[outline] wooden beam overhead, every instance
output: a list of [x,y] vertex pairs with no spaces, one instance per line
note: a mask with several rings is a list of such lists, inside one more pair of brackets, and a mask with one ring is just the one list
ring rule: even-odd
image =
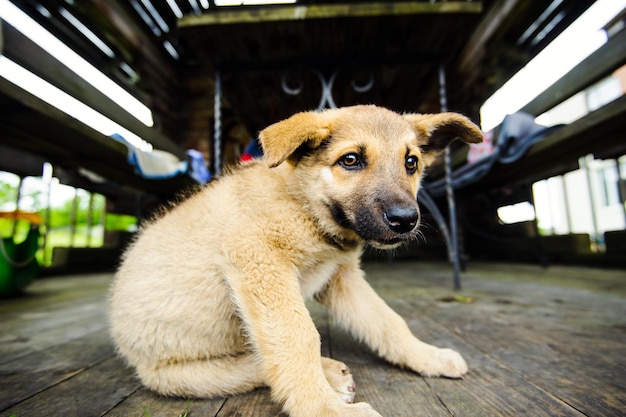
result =
[[482,18],[481,22],[476,28],[460,55],[459,62],[460,71],[465,72],[484,56],[486,46],[491,38],[501,25],[509,16],[521,0],[498,0],[496,4],[492,7],[487,15]]
[[198,16],[186,16],[178,20],[179,27],[186,27],[216,25],[256,23],[279,21],[284,21],[349,17],[364,17],[427,14],[477,14],[482,12],[482,2],[478,1],[451,1],[438,3],[415,2],[386,2],[354,4],[350,3],[342,4],[327,4],[304,6],[257,7],[243,8],[239,10],[228,9],[211,11]]
[[[125,110],[110,98],[71,71],[67,66],[24,35],[9,25],[3,25],[0,29],[4,43],[3,48],[3,54],[91,108],[119,124],[153,145],[157,149],[167,151],[182,159],[186,158],[186,154],[180,146],[160,133],[156,128],[146,126]],[[23,97],[28,97],[31,93],[23,92]],[[37,100],[28,99],[35,104]]]
[[626,63],[626,31],[621,31],[612,37],[602,46],[577,65],[531,101],[520,110],[537,116],[545,112],[579,92],[612,73]]

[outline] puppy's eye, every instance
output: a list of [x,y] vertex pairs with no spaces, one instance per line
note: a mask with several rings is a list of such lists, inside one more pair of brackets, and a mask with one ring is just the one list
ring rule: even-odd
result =
[[405,167],[407,171],[408,174],[412,174],[415,173],[418,167],[418,158],[414,156],[408,156],[405,161]]
[[350,153],[345,155],[340,158],[339,163],[343,168],[352,170],[361,169],[363,166],[362,161],[359,155],[355,153]]

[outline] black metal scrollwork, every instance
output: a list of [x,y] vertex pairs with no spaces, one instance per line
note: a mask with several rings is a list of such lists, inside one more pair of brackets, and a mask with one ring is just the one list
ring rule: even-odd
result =
[[[327,78],[323,73],[316,69],[309,68],[308,70],[316,76],[321,83],[322,91],[320,100],[316,110],[319,111],[326,108],[334,109],[338,107],[335,102],[333,96],[333,87],[338,76],[341,70],[336,70]],[[284,93],[295,96],[300,94],[304,87],[304,83],[301,79],[297,80],[295,86],[290,85],[289,77],[293,75],[293,70],[285,71],[281,79],[281,86]],[[358,93],[364,93],[369,91],[374,87],[375,81],[374,72],[370,71],[367,81],[361,84],[357,78],[353,77],[350,83],[352,90]]]

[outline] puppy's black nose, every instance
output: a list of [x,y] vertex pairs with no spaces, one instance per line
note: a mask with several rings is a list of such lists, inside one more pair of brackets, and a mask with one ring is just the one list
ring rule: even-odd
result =
[[418,223],[420,214],[417,208],[413,206],[406,206],[398,205],[387,209],[384,213],[385,219],[389,228],[396,233],[406,233],[412,231]]

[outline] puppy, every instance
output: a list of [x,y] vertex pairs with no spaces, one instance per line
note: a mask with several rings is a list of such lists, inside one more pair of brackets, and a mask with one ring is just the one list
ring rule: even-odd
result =
[[214,397],[241,393],[266,385],[291,417],[380,416],[366,403],[353,404],[354,382],[346,365],[320,355],[320,337],[304,304],[313,297],[329,309],[338,322],[387,361],[423,375],[458,378],[468,371],[466,363],[457,352],[428,345],[414,337],[403,319],[386,305],[367,283],[359,265],[364,244],[388,250],[415,238],[421,216],[416,200],[421,174],[434,157],[456,138],[475,144],[483,139],[480,130],[465,117],[452,113],[428,115],[414,114],[401,115],[376,106],[358,106],[324,111],[299,113],[260,132],[260,138],[265,154],[264,159],[246,164],[219,179],[144,228],[124,256],[112,286],[109,311],[112,334],[119,351],[136,370],[143,384],[160,394],[187,397]]

